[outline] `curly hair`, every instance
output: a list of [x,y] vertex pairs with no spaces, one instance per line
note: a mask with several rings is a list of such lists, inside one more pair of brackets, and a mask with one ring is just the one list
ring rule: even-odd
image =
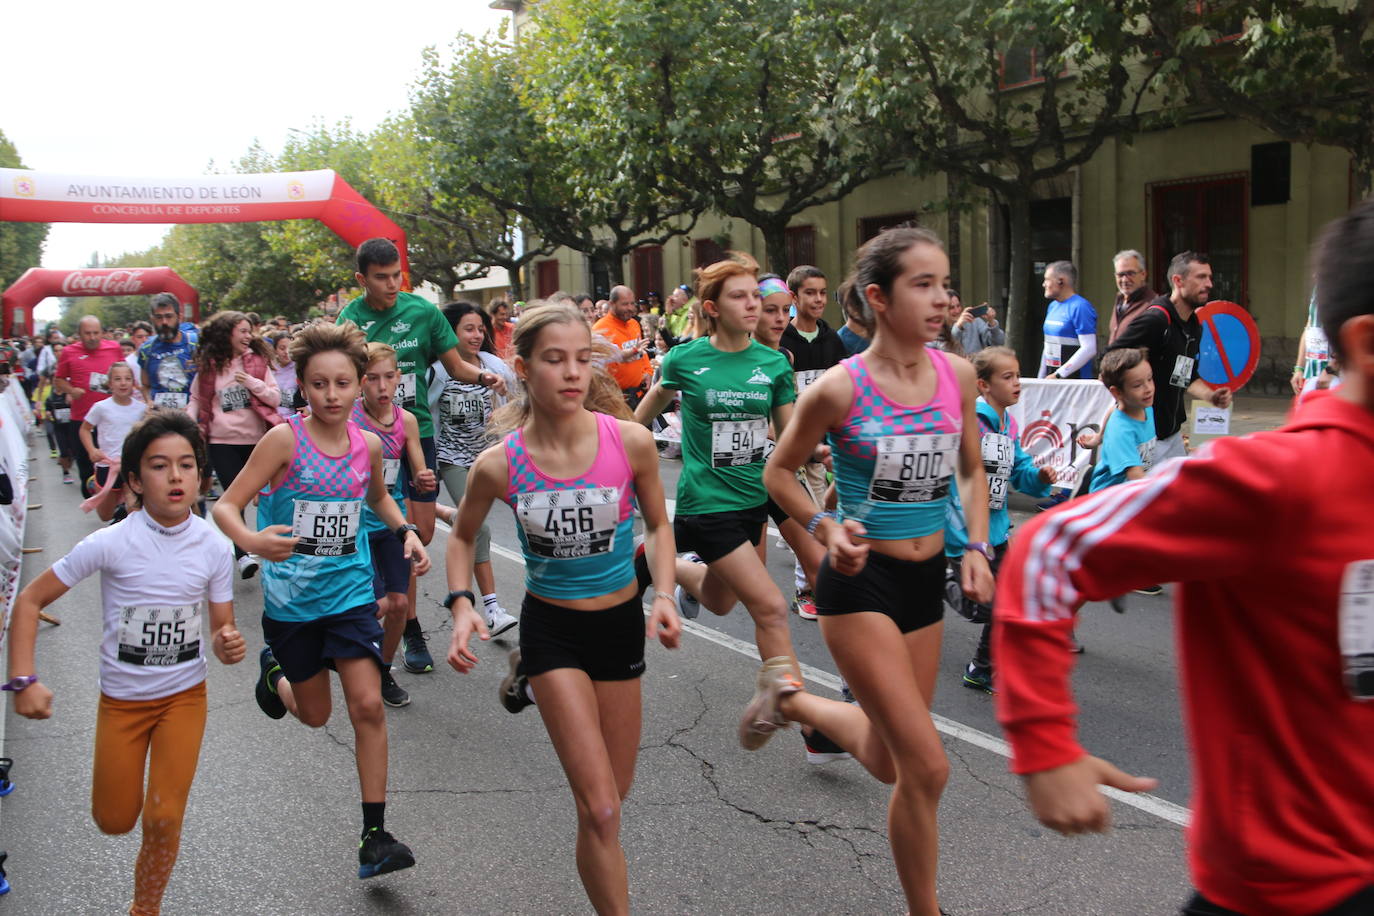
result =
[[[225,369],[233,359],[232,334],[237,324],[250,320],[245,313],[231,310],[217,312],[201,325],[196,359],[199,372],[217,374]],[[248,349],[270,363],[272,353],[266,342],[255,336],[249,342]]]

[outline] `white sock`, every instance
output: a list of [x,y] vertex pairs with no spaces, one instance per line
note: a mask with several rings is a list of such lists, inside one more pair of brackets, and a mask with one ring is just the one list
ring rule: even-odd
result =
[[798,560],[794,564],[794,584],[797,591],[800,592],[805,591],[808,587],[808,582],[804,571]]
[[494,609],[498,604],[498,599],[495,593],[482,595],[482,597],[484,604],[487,609]]
[[532,685],[527,679],[524,685],[524,692],[528,700],[532,703],[537,703],[533,691]]

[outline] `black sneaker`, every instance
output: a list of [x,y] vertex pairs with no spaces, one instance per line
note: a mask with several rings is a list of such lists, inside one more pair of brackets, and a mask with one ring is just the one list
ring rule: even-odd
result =
[[396,840],[389,832],[376,828],[365,832],[359,844],[359,864],[358,875],[361,880],[411,867],[415,864],[412,852],[406,845]]
[[407,706],[411,701],[408,692],[397,684],[389,668],[381,672],[381,695],[384,702],[387,706],[397,708]]
[[821,730],[813,728],[810,735],[803,735],[808,764],[819,765],[840,760],[852,759],[852,755],[827,736]]
[[412,673],[425,673],[432,672],[434,667],[433,659],[427,647],[427,640],[417,624],[413,630],[408,629],[403,635],[402,639],[403,653],[403,668]]
[[287,709],[272,685],[271,675],[281,670],[269,647],[264,647],[260,654],[260,675],[255,687],[255,696],[257,703],[264,713],[274,719],[281,719],[286,715]]
[[519,648],[511,652],[508,658],[509,672],[500,685],[500,700],[503,706],[509,713],[516,714],[533,704],[527,691],[528,678],[520,671],[521,655]]
[[1145,596],[1159,596],[1163,594],[1163,587],[1160,585],[1150,585],[1134,589],[1134,593]]
[[962,678],[963,686],[990,694],[995,694],[992,681],[992,673],[990,669],[980,667],[970,663],[966,668]]

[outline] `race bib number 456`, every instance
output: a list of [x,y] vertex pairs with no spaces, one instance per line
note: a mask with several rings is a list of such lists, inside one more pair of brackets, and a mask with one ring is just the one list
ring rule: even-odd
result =
[[292,534],[299,539],[294,549],[297,554],[316,556],[341,556],[354,554],[358,548],[356,544],[361,514],[362,500],[348,500],[330,501],[299,499],[294,501]]
[[903,436],[885,436],[877,440],[877,453],[868,498],[878,502],[916,503],[942,499],[947,496],[950,478],[954,470],[961,433],[947,433]]
[[750,464],[763,461],[768,429],[767,419],[759,418],[745,421],[716,421],[712,423],[712,467],[730,467]]
[[604,554],[612,550],[620,513],[620,491],[617,486],[571,490],[555,490],[521,494],[518,499],[517,515],[524,531],[530,552],[538,556],[553,559],[566,559]]
[[118,660],[132,665],[162,667],[169,666],[196,659],[200,654],[201,621],[199,606],[126,606],[119,608],[119,623],[117,653]]

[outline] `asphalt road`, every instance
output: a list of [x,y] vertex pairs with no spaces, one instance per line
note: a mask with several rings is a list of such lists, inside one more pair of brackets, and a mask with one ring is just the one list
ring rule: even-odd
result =
[[[417,852],[417,868],[364,883],[355,878],[359,813],[350,728],[336,688],[336,716],[323,730],[265,718],[252,700],[253,655],[261,644],[259,585],[251,580],[236,585],[237,616],[250,645],[250,659],[235,669],[210,661],[210,718],[178,863],[163,909],[167,914],[590,913],[572,861],[575,817],[564,779],[535,710],[511,717],[495,699],[509,641],[481,646],[479,670],[463,678],[446,669],[424,676],[397,673],[415,702],[389,714],[392,771],[388,826]],[[886,790],[852,762],[809,767],[798,735],[786,731],[754,755],[738,749],[733,730],[756,668],[748,616],[741,607],[724,619],[704,614],[677,652],[648,648],[643,736],[635,789],[624,808],[622,835],[629,863],[633,911],[647,914],[900,913],[905,910],[885,838]],[[1125,617],[1091,605],[1078,631],[1086,647],[1075,677],[1085,744],[1129,770],[1162,778],[1159,804],[1113,805],[1116,831],[1104,837],[1065,839],[1039,827],[1024,809],[1019,781],[1007,773],[989,697],[960,687],[959,674],[977,639],[976,627],[950,617],[937,699],[953,773],[941,807],[941,901],[948,913],[1143,914],[1175,912],[1187,889],[1178,804],[1187,803],[1188,769],[1179,720],[1168,600],[1136,597]],[[103,837],[89,819],[89,793],[99,631],[97,582],[87,580],[52,609],[64,622],[39,634],[39,672],[56,694],[55,718],[37,723],[7,713],[4,754],[14,758],[15,793],[4,799],[0,836],[13,889],[0,906],[15,914],[118,913],[128,904],[138,835]],[[26,582],[98,524],[80,513],[51,461],[41,458],[29,500],[46,504],[29,516],[28,543],[45,551],[26,558]],[[499,594],[508,608],[517,609],[523,581],[510,514],[498,506],[492,517]],[[825,692],[835,670],[815,625],[793,617],[794,640],[815,689]],[[447,640],[441,548],[434,571],[421,582],[421,617],[439,657]],[[769,571],[790,597],[791,556],[770,539]],[[680,465],[664,461],[664,478],[671,495]]]

